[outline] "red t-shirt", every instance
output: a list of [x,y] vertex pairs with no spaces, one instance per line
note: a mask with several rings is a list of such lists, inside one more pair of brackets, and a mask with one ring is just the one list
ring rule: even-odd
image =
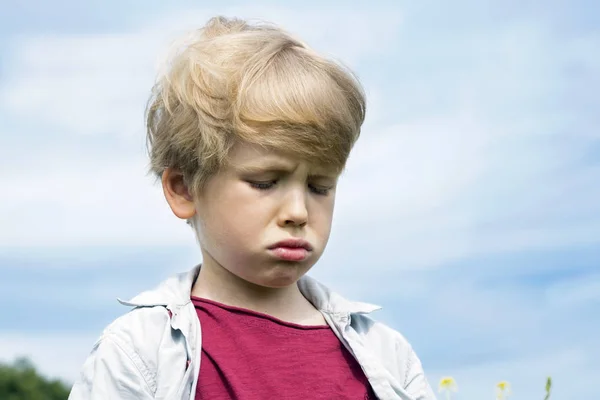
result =
[[299,400],[338,400],[372,400],[376,398],[359,364],[343,345],[328,326],[304,326],[286,322],[268,315],[199,298],[191,297],[202,325],[202,347],[200,371],[195,400],[268,400],[272,399]]

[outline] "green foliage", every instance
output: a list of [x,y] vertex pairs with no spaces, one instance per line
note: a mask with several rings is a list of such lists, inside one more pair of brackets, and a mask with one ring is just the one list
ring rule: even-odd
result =
[[57,380],[50,380],[40,375],[29,361],[24,358],[19,358],[11,365],[0,363],[0,399],[5,400],[67,400],[70,389],[64,383]]
[[545,389],[546,391],[546,395],[544,400],[548,400],[550,397],[551,391],[552,381],[551,377],[548,377],[547,380]]

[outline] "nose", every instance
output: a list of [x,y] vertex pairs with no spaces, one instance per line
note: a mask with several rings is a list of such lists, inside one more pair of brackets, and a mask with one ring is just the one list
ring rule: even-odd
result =
[[306,194],[306,190],[297,189],[288,191],[290,192],[284,197],[279,216],[279,225],[283,227],[288,226],[301,227],[307,224],[308,218],[308,214]]

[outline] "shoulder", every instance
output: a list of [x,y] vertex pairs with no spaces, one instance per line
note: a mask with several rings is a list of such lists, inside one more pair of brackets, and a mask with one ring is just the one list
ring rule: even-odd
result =
[[137,307],[130,310],[113,321],[104,329],[101,339],[108,338],[115,339],[133,347],[141,346],[139,336],[143,335],[146,340],[160,337],[164,328],[169,326],[170,317],[167,308],[160,306],[152,307]]
[[151,308],[136,308],[118,318],[106,327],[89,354],[71,391],[69,400],[82,400],[104,398],[145,399],[154,398],[157,388],[157,368],[158,352],[169,318],[168,313],[164,307],[153,307]]
[[134,308],[116,319],[105,328],[95,345],[92,354],[96,358],[96,362],[100,361],[113,371],[122,371],[129,370],[133,373],[138,374],[142,377],[150,392],[154,393],[157,388],[157,371],[159,356],[159,351],[170,347],[166,341],[171,341],[171,333],[170,318],[167,308],[160,306],[153,307],[142,307]]
[[142,307],[132,309],[109,324],[102,333],[100,338],[97,343],[97,346],[116,346],[128,355],[141,370],[150,369],[152,363],[151,359],[162,339],[167,328],[170,329],[168,312],[165,307]]

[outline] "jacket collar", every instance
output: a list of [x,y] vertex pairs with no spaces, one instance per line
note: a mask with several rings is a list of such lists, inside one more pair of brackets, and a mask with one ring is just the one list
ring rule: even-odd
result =
[[[181,307],[190,303],[191,293],[191,289],[198,275],[201,266],[199,265],[189,271],[172,276],[163,282],[155,289],[142,292],[128,301],[117,299],[122,304],[128,306],[140,307],[159,306],[177,306]],[[380,309],[382,307],[366,303],[350,301],[330,290],[324,285],[309,276],[303,276],[298,282],[299,289],[306,298],[318,309],[323,312],[330,314],[367,314]]]
[[318,310],[331,314],[367,314],[380,309],[380,306],[367,303],[352,301],[346,299],[337,293],[332,291],[327,287],[313,278],[305,275],[298,281],[298,285],[301,292]]

